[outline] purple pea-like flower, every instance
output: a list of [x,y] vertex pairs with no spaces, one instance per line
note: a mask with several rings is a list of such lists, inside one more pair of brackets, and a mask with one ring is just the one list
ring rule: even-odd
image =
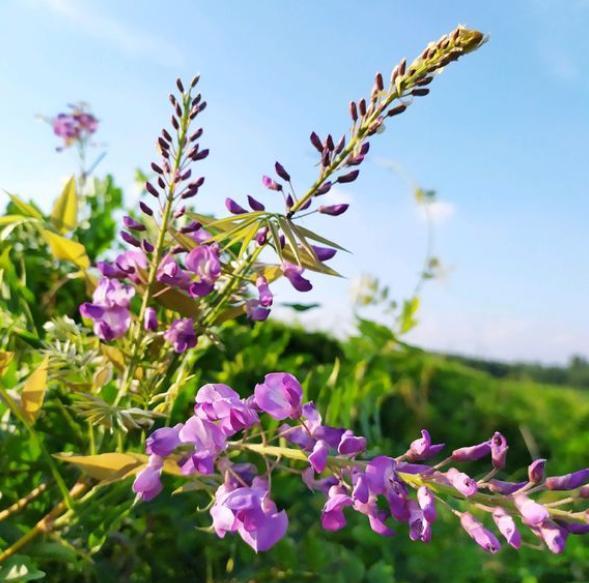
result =
[[550,551],[555,554],[559,554],[563,552],[565,547],[568,533],[565,529],[550,519],[546,519],[543,523],[538,526],[538,531],[542,539]]
[[534,484],[538,484],[544,480],[545,472],[546,459],[537,459],[532,462],[528,467],[528,479],[530,483]]
[[256,385],[254,393],[256,406],[276,419],[281,420],[288,418],[297,418],[301,415],[302,399],[302,387],[295,377],[287,373],[274,372],[266,375],[263,382]]
[[571,490],[579,487],[589,482],[589,468],[585,468],[565,475],[548,477],[544,483],[545,487],[550,490]]
[[505,437],[499,432],[495,432],[490,441],[491,449],[491,454],[493,467],[497,469],[502,469],[505,467],[505,463],[508,447],[507,441]]
[[342,455],[348,455],[353,456],[363,452],[366,448],[367,442],[365,437],[361,436],[357,436],[350,430],[346,430],[341,437],[338,447],[338,453]]
[[271,290],[267,279],[263,275],[259,275],[256,280],[256,286],[258,289],[259,298],[260,305],[265,308],[269,308],[272,304],[274,297]]
[[436,456],[446,445],[442,443],[438,444],[432,444],[431,437],[429,433],[426,429],[422,429],[421,432],[422,437],[411,442],[410,447],[407,453],[409,459],[416,461],[424,461]]
[[130,327],[131,317],[128,307],[135,290],[129,286],[125,286],[115,279],[102,278],[93,294],[92,303],[84,303],[79,307],[81,315],[94,321],[94,333],[101,339],[105,341],[111,341],[124,335]]
[[490,491],[496,493],[504,495],[510,495],[514,493],[522,488],[527,485],[528,482],[524,481],[520,482],[510,482],[493,479],[490,479],[485,485]]
[[375,494],[384,494],[389,488],[392,482],[395,478],[396,462],[394,459],[387,456],[377,456],[368,462],[366,469],[366,475],[370,491]]
[[149,454],[154,454],[161,457],[168,457],[181,443],[179,434],[184,424],[179,423],[173,427],[163,427],[154,431],[146,440],[146,452]]
[[311,466],[316,473],[321,473],[326,468],[329,451],[329,447],[327,443],[322,440],[318,440],[315,444],[311,453],[308,457],[309,462]]
[[262,178],[262,182],[264,186],[270,190],[276,191],[280,191],[282,190],[282,186],[267,176],[263,176]]
[[322,510],[321,519],[322,527],[326,530],[331,531],[335,531],[339,530],[345,526],[347,522],[344,513],[344,508],[348,507],[353,505],[353,500],[346,494],[344,489],[338,486],[332,486],[329,491],[328,498]]
[[275,165],[276,174],[281,178],[286,181],[289,182],[291,178],[289,174],[282,165],[278,162],[276,162]]
[[147,331],[151,331],[156,332],[158,327],[157,314],[156,310],[152,307],[148,307],[145,312],[144,321],[144,329]]
[[424,518],[430,523],[435,522],[437,516],[436,512],[435,499],[433,493],[425,486],[421,486],[417,491],[417,500],[420,507],[423,513]]
[[269,317],[271,310],[262,306],[261,305],[258,299],[251,299],[246,301],[245,305],[246,313],[249,319],[256,321],[265,321]]
[[519,549],[521,545],[521,536],[512,517],[501,507],[497,507],[492,514],[493,519],[499,531],[503,536],[508,544],[514,548]]
[[342,204],[326,205],[320,205],[318,211],[318,212],[322,214],[326,214],[332,216],[338,216],[346,212],[349,207],[349,204],[343,203]]
[[478,490],[477,482],[471,478],[466,474],[454,468],[449,468],[446,473],[446,477],[452,486],[462,494],[467,497],[473,496]]
[[174,321],[168,330],[164,334],[164,338],[172,345],[176,353],[184,353],[187,349],[195,347],[197,343],[197,338],[194,326],[194,321],[190,318],[181,318]]
[[335,256],[338,250],[331,248],[312,245],[311,246],[316,255],[318,260],[322,262],[327,261]]
[[209,474],[214,471],[214,461],[219,453],[225,449],[226,443],[226,435],[221,426],[207,419],[202,419],[194,414],[183,426],[180,430],[179,435],[180,439],[183,444],[192,444],[194,447],[194,452],[190,454],[183,460],[179,463],[182,473],[187,475],[195,473]]
[[304,271],[302,267],[288,262],[284,262],[281,267],[282,272],[296,290],[302,292],[306,292],[312,290],[312,285],[310,281],[301,276]]
[[421,540],[424,528],[425,519],[421,507],[413,500],[408,500],[407,506],[409,514],[408,518],[409,528],[409,538],[413,541]]
[[163,258],[158,267],[156,274],[157,281],[166,285],[183,289],[188,289],[191,283],[190,277],[178,264],[172,255],[168,254]]
[[493,554],[499,550],[501,545],[493,533],[487,529],[469,513],[467,512],[461,514],[460,519],[461,525],[470,537],[480,546],[486,551]]
[[478,460],[488,455],[491,451],[491,445],[489,441],[486,441],[479,444],[471,446],[460,448],[453,451],[451,457],[455,461],[471,461]]
[[133,491],[137,494],[137,498],[144,502],[152,500],[162,491],[163,487],[160,478],[163,466],[163,459],[157,455],[151,455],[147,466],[137,474],[132,487]]
[[257,211],[257,212],[265,210],[265,206],[260,202],[256,199],[250,195],[247,196],[249,206],[253,211]]
[[529,526],[540,526],[545,520],[549,518],[549,513],[546,507],[536,502],[524,494],[516,494],[513,499],[516,507],[522,517],[523,522]]
[[358,502],[364,504],[368,503],[370,496],[370,491],[367,478],[364,472],[354,472],[352,479],[353,488],[352,493],[352,497],[355,503]]
[[221,274],[221,265],[219,257],[219,247],[215,245],[202,245],[195,248],[190,251],[185,260],[186,268],[197,276],[197,280],[190,285],[189,291],[192,296],[202,297],[207,295],[214,289],[214,284]]

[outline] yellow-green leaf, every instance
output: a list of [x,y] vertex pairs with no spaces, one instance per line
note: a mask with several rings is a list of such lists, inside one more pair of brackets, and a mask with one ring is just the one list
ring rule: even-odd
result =
[[61,233],[65,233],[74,229],[77,225],[78,203],[75,178],[73,175],[66,184],[61,194],[55,202],[51,215],[51,220],[53,224]]
[[6,351],[0,351],[0,374],[7,368],[13,359],[14,355],[14,352]]
[[37,418],[44,401],[45,394],[47,389],[48,370],[49,358],[45,357],[38,367],[28,378],[24,385],[21,396],[21,404],[24,415],[29,423],[33,423]]
[[120,370],[124,370],[125,366],[125,358],[122,352],[116,347],[100,343],[100,351],[116,368]]
[[169,288],[164,291],[165,287],[163,284],[155,283],[153,296],[155,300],[163,306],[179,313],[184,317],[195,318],[199,316],[199,311],[197,302],[192,298],[178,290],[173,288]]
[[36,208],[29,204],[25,202],[15,194],[9,194],[10,198],[13,203],[21,212],[25,216],[31,217],[43,220],[43,216]]
[[90,261],[86,253],[84,246],[80,243],[64,237],[46,229],[42,229],[41,234],[49,246],[54,257],[59,260],[69,261],[84,270],[90,268]]

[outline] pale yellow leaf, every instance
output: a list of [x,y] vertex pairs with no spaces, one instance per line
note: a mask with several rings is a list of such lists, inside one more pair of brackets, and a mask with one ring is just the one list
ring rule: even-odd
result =
[[66,184],[61,194],[55,202],[51,215],[51,220],[54,225],[61,233],[65,233],[74,229],[77,225],[78,203],[75,178],[73,175]]
[[41,408],[43,404],[45,395],[47,388],[48,370],[49,358],[45,357],[38,367],[28,378],[24,385],[21,395],[21,406],[26,419],[30,423],[34,423],[38,416]]
[[41,234],[49,246],[54,257],[59,260],[69,261],[84,270],[90,268],[90,261],[86,253],[84,246],[80,243],[64,237],[46,229],[42,229]]

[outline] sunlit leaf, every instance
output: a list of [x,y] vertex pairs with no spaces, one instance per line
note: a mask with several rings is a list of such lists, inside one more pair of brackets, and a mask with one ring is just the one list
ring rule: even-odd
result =
[[120,370],[124,370],[125,366],[125,358],[122,352],[116,347],[100,343],[100,351],[116,368]]
[[13,360],[14,354],[13,352],[5,351],[0,351],[0,374],[2,374],[4,370],[8,367],[12,360]]
[[261,270],[261,275],[270,283],[280,278],[283,274],[281,267],[278,265],[264,265]]
[[37,418],[44,401],[45,394],[47,389],[48,371],[49,358],[45,357],[38,367],[28,378],[24,385],[21,395],[21,405],[26,419],[32,424]]
[[128,453],[115,453],[113,452],[87,456],[73,455],[65,453],[59,454],[55,454],[55,457],[61,461],[76,465],[79,468],[86,474],[95,479],[101,481],[113,481],[122,479],[136,472],[147,463],[147,456],[142,454]]
[[21,212],[25,216],[43,220],[43,215],[35,207],[30,204],[25,202],[18,196],[13,194],[9,194],[12,202]]
[[90,261],[82,244],[76,241],[64,237],[46,229],[41,229],[41,234],[49,246],[53,255],[56,259],[68,261],[85,270],[90,267]]
[[409,331],[417,325],[417,320],[415,315],[419,308],[420,302],[418,297],[414,297],[404,301],[401,313],[398,319],[399,329],[399,333],[403,334]]
[[278,220],[280,226],[284,234],[290,250],[292,253],[298,265],[302,265],[301,255],[297,241],[293,231],[290,226],[289,221],[282,217],[279,217]]
[[163,284],[156,282],[154,285],[154,291],[153,296],[155,300],[163,306],[180,314],[185,317],[196,318],[199,314],[199,310],[197,301],[189,296],[174,288],[168,288]]
[[348,252],[347,250],[338,244],[323,237],[304,227],[297,223],[296,229],[305,236],[305,237],[314,241],[319,242],[339,250]]
[[61,233],[65,233],[74,229],[77,225],[78,203],[75,178],[73,175],[66,184],[62,192],[55,202],[51,215],[51,220],[53,224]]

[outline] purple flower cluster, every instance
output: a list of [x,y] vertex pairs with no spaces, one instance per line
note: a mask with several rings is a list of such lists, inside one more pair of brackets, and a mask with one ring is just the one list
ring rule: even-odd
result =
[[96,132],[98,125],[98,121],[96,117],[85,109],[83,104],[69,106],[72,110],[67,113],[60,113],[51,120],[51,124],[55,135],[62,139],[64,148],[68,147],[77,142],[83,142]]
[[[222,384],[205,385],[197,392],[194,414],[186,423],[156,430],[147,440],[146,451],[150,456],[148,464],[136,477],[133,488],[141,500],[150,500],[162,490],[160,478],[164,458],[171,456],[183,474],[219,475],[221,483],[217,482],[211,513],[214,531],[221,537],[236,532],[256,551],[267,550],[285,535],[288,522],[285,510],[279,511],[269,496],[270,470],[264,478],[250,463],[235,463],[227,453],[252,451],[262,455],[277,455],[306,461],[305,467],[298,470],[303,481],[310,490],[322,493],[325,497],[320,522],[325,530],[338,531],[347,525],[346,508],[367,516],[371,530],[383,536],[392,536],[394,522],[407,525],[409,539],[429,543],[437,516],[437,501],[442,500],[459,519],[461,525],[468,535],[487,552],[496,553],[501,547],[498,537],[479,515],[487,513],[505,542],[517,550],[523,542],[517,522],[542,541],[551,552],[562,553],[568,534],[583,534],[589,531],[589,521],[584,513],[568,512],[532,498],[533,493],[546,490],[565,491],[575,498],[589,497],[589,468],[562,476],[544,477],[545,460],[535,460],[528,468],[529,480],[517,483],[496,480],[492,476],[504,467],[508,443],[498,431],[482,443],[456,449],[444,460],[434,465],[428,462],[443,451],[445,444],[433,443],[428,430],[422,430],[421,437],[413,441],[405,453],[395,458],[382,455],[359,459],[367,450],[367,440],[348,429],[326,425],[313,402],[303,403],[303,390],[297,379],[288,373],[269,373],[255,388],[253,396],[243,399],[231,388]],[[235,440],[236,434],[260,424],[260,413],[285,422],[278,427],[276,435],[301,449],[272,448],[265,443],[251,444],[247,436]],[[474,461],[489,458],[493,469],[483,477],[477,480],[449,464]]]

